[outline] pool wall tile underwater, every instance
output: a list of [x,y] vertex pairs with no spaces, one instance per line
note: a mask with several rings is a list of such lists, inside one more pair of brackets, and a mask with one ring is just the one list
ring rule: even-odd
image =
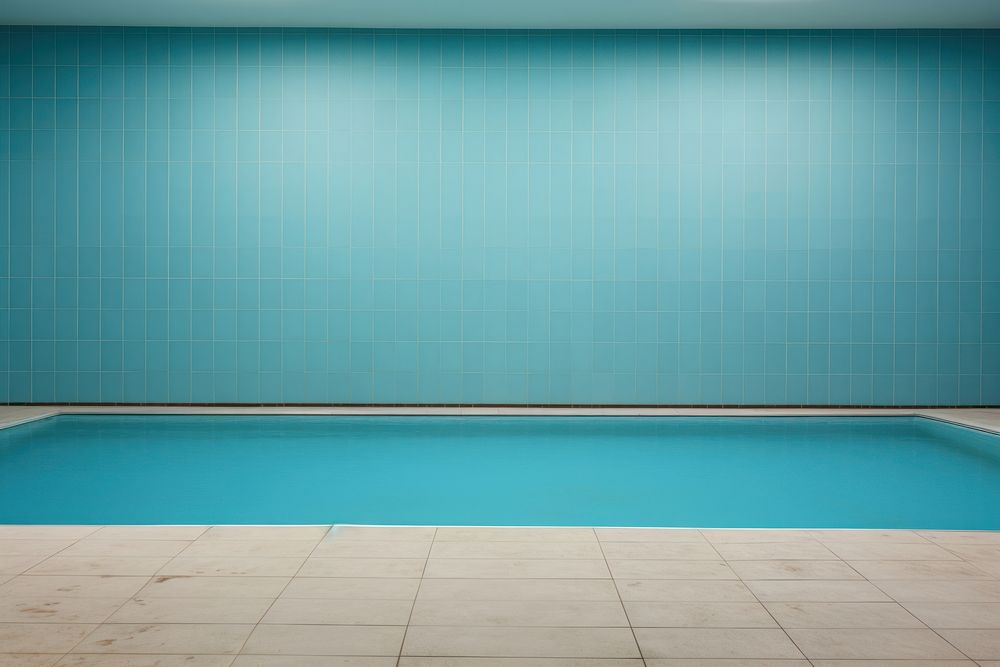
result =
[[1000,405],[1000,96],[999,31],[718,31],[574,32],[158,29],[0,27],[0,402],[196,402],[850,404]]

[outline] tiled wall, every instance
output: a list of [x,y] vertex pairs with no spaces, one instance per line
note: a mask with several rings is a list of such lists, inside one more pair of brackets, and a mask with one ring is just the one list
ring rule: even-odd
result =
[[0,401],[164,402],[342,402],[856,404],[1000,404],[1000,35],[997,31],[853,32],[460,32],[1,28],[0,41]]

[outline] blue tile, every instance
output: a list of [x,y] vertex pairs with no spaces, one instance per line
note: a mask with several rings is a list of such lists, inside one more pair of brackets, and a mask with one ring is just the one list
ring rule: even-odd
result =
[[70,28],[11,32],[10,57],[0,63],[0,191],[8,248],[0,272],[8,281],[0,398],[28,400],[825,403],[998,403],[998,272],[984,255],[1000,248],[1000,196],[984,186],[1000,171],[1000,47],[984,32],[702,33],[415,32]]

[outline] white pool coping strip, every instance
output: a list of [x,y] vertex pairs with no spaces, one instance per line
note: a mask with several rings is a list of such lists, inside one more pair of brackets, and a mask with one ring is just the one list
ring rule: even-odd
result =
[[884,408],[660,408],[498,407],[398,407],[346,406],[328,407],[316,406],[272,407],[250,406],[0,406],[0,428],[7,428],[59,415],[228,415],[369,416],[642,416],[704,416],[750,416],[919,416],[1000,434],[1000,408],[944,408],[940,409]]

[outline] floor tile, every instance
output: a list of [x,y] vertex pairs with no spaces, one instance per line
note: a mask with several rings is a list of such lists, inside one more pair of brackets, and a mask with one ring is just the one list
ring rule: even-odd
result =
[[1000,545],[1000,531],[920,531],[920,535],[924,537],[931,542],[939,544],[969,544],[992,545]]
[[39,555],[6,555],[0,557],[0,574],[20,574],[43,562],[49,556]]
[[508,600],[603,601],[619,601],[619,595],[613,581],[609,579],[425,579],[420,583],[419,598],[423,600],[493,600],[497,601]]
[[727,561],[744,560],[835,560],[836,556],[819,542],[813,541],[800,541],[796,542],[719,543],[714,546]]
[[935,561],[860,560],[847,562],[862,575],[871,581],[890,580],[952,580],[990,578],[983,570],[961,561]]
[[6,595],[0,595],[0,623],[37,623],[44,622],[67,623],[90,623],[97,624],[103,622],[119,607],[125,602],[124,598],[43,597],[13,597]]
[[238,556],[196,557],[178,556],[157,571],[160,576],[256,576],[260,577],[275,576],[291,576],[297,573],[305,561],[305,557],[256,557]]
[[167,540],[97,539],[88,538],[76,542],[61,552],[59,556],[90,557],[172,557],[177,555],[191,543],[187,541]]
[[140,597],[127,602],[107,620],[112,623],[208,623],[253,624],[258,623],[273,601],[271,598],[231,598],[209,597],[190,598],[168,597]]
[[969,579],[950,581],[918,580],[914,581],[898,580],[879,581],[877,586],[898,602],[1000,602],[1000,582],[986,579],[980,580]]
[[977,629],[992,629],[1000,631],[1000,603],[908,603],[904,605],[908,611],[932,628]]
[[412,541],[392,540],[382,541],[344,540],[327,538],[318,544],[311,555],[315,557],[343,557],[366,558],[370,557],[385,558],[426,558],[430,550],[431,543],[427,541]]
[[[915,659],[911,660],[813,660],[811,664],[815,667],[975,667],[977,663],[970,660],[926,660]],[[984,663],[978,664],[985,667]]]
[[436,542],[451,541],[504,541],[527,542],[550,541],[562,542],[571,541],[597,541],[596,535],[593,529],[589,528],[557,527],[439,527],[434,538]]
[[752,602],[649,602],[632,601],[624,603],[632,627],[653,627],[760,628],[778,627],[774,620],[760,603]]
[[530,657],[602,657],[607,658],[640,657],[631,629],[625,628],[576,628],[466,627],[415,626],[408,629],[402,652],[404,656]]
[[947,551],[969,561],[1000,562],[1000,544],[945,544]]
[[536,600],[496,601],[418,600],[413,608],[410,626],[428,625],[441,626],[525,626],[548,627],[628,627],[628,623],[620,601],[542,601]]
[[361,526],[342,525],[333,527],[326,539],[347,540],[366,540],[388,541],[392,540],[407,541],[432,541],[437,528],[431,527],[401,526]]
[[0,667],[50,667],[59,661],[59,655],[29,654],[0,653]]
[[66,653],[98,626],[91,624],[21,623],[0,623],[0,646],[3,652],[16,653]]
[[818,530],[810,532],[812,536],[822,542],[841,543],[847,542],[882,543],[928,543],[927,539],[914,531],[908,530]]
[[447,541],[443,542],[435,542],[430,553],[431,558],[497,558],[520,559],[600,559],[604,557],[600,546],[596,541],[558,542],[554,541],[536,542],[504,541]]
[[745,582],[760,601],[813,602],[877,602],[890,601],[889,597],[868,581],[815,581],[811,580],[789,581],[756,580]]
[[711,530],[701,530],[702,534],[713,544],[738,543],[760,543],[775,542],[779,543],[798,542],[815,542],[814,538],[810,531],[798,530],[772,530],[738,529],[725,530],[720,528]]
[[866,628],[923,628],[923,624],[898,604],[890,602],[864,602],[860,603],[844,602],[769,602],[764,605],[782,627],[818,629],[828,628],[839,629]]
[[153,578],[138,592],[137,597],[148,598],[160,597],[167,598],[273,598],[278,596],[290,581],[290,577],[250,577],[176,576],[158,576]]
[[273,655],[239,655],[231,667],[396,667],[397,657],[327,656],[316,656],[294,655],[281,656]]
[[802,658],[801,654],[785,633],[779,629],[684,628],[635,628],[635,634],[644,658]]
[[72,653],[112,653],[163,654],[182,653],[205,654],[234,654],[238,652],[252,629],[251,624],[104,624],[99,627],[74,649]]
[[1000,561],[995,560],[991,561],[987,561],[969,560],[969,564],[995,578],[1000,578]]
[[[646,659],[645,663],[647,667],[810,667],[810,663],[806,660],[790,659],[665,659]],[[857,664],[852,667],[862,667]]]
[[941,636],[969,657],[975,660],[1000,660],[1000,633],[994,629],[941,629],[937,631]]
[[704,602],[755,602],[756,598],[742,582],[734,581],[682,581],[660,580],[628,580],[618,579],[616,582],[622,601]]
[[199,539],[244,540],[313,540],[317,542],[329,532],[331,526],[211,526]]
[[74,540],[23,539],[0,539],[0,556],[50,556],[74,544]]
[[358,600],[370,599],[379,600],[414,600],[421,580],[414,578],[410,579],[396,578],[323,578],[295,577],[281,594],[281,598],[304,599],[335,599]]
[[106,654],[72,654],[64,657],[57,663],[58,667],[219,667],[227,667],[233,663],[234,655],[151,655],[129,654],[116,655]]
[[302,567],[299,576],[308,577],[347,577],[351,578],[366,577],[382,578],[387,577],[410,578],[419,578],[424,569],[425,559],[358,558],[309,558]]
[[0,585],[0,596],[11,597],[78,597],[119,598],[124,599],[132,596],[149,581],[149,577],[115,576],[48,576],[22,575]]
[[692,529],[646,528],[595,528],[598,540],[614,542],[693,542],[702,543],[707,541],[700,531]]
[[197,526],[123,525],[121,526],[105,526],[88,536],[88,539],[110,539],[175,540],[190,541],[195,540],[202,536],[209,526]]
[[75,540],[83,538],[97,531],[101,526],[65,526],[43,525],[0,525],[0,539],[30,539],[53,540]]
[[621,542],[607,541],[600,544],[607,559],[647,559],[670,560],[718,560],[720,556],[716,549],[706,542]]
[[412,608],[412,600],[380,600],[376,599],[358,600],[320,598],[280,598],[273,603],[261,622],[266,623],[292,625],[296,624],[339,625],[406,625]]
[[956,560],[957,558],[953,553],[937,545],[925,543],[851,542],[834,542],[826,541],[824,545],[840,558],[844,560],[919,560],[923,561],[942,560]]
[[231,667],[396,667],[397,657],[356,656],[316,656],[294,655],[239,655],[233,663]]
[[643,660],[636,658],[505,658],[491,657],[487,658],[453,657],[402,657],[399,662],[399,667],[643,667]]
[[169,557],[145,557],[89,556],[85,557],[56,555],[49,558],[27,571],[33,575],[108,575],[123,576],[152,575],[169,562]]
[[448,558],[437,559],[432,558],[427,561],[424,578],[608,578],[610,574],[604,560],[565,559],[502,559],[498,558],[470,559]]
[[398,656],[405,628],[398,626],[347,626],[325,625],[262,625],[256,626],[242,652],[263,655],[338,655],[361,656]]
[[628,579],[678,579],[695,580],[718,579],[738,579],[737,575],[726,562],[719,560],[714,561],[660,560],[621,560],[609,558],[608,565],[613,577]]
[[808,560],[764,560],[752,561],[732,561],[728,564],[738,576],[745,580],[863,580],[862,576],[847,564],[840,561]]
[[808,659],[852,659],[856,660],[879,659],[963,659],[963,655],[932,630],[924,629],[787,629],[788,633]]
[[251,540],[217,539],[204,538],[190,544],[180,555],[185,558],[244,557],[306,557],[316,548],[317,542],[313,540]]

